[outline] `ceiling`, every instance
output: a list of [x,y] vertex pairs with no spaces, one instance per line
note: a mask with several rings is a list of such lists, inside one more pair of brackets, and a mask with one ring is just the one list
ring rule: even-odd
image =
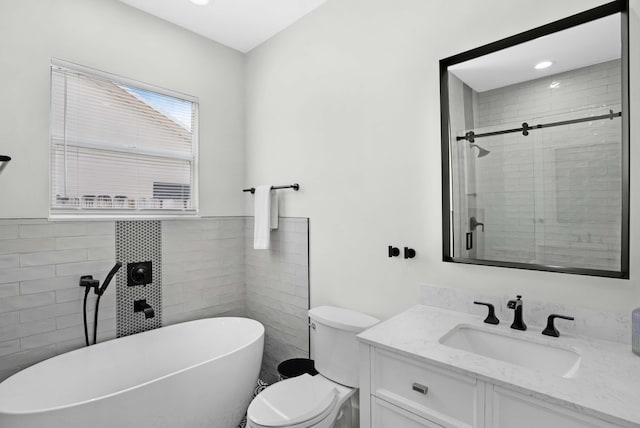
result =
[[[546,36],[449,67],[450,71],[474,90],[480,92],[557,74],[563,72],[615,59],[621,57],[621,25],[620,14],[616,14]],[[533,67],[541,61],[552,61],[554,65],[543,70],[537,70]]]
[[124,3],[242,52],[246,53],[289,26],[325,2],[327,0],[210,0],[209,4],[202,6],[195,5],[190,0],[119,0]]

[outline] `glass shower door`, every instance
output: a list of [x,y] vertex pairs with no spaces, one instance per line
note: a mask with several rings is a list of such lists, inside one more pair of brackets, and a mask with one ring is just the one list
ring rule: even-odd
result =
[[470,138],[452,141],[452,182],[457,190],[452,192],[453,222],[456,256],[479,260],[550,265],[558,264],[606,270],[620,269],[622,182],[621,160],[622,151],[620,126],[613,115],[618,105],[577,110],[538,119],[535,123],[561,123],[557,126],[534,128],[525,136],[522,132],[486,135],[520,127],[521,123],[503,124],[458,132]]
[[[453,233],[456,238],[456,256],[480,260],[490,260],[535,263],[536,255],[534,214],[535,210],[534,139],[517,134],[501,134],[476,139],[472,142],[467,140],[452,141],[451,153],[457,153],[452,159],[452,170],[459,189],[454,195]],[[469,132],[477,134],[492,133],[510,126],[518,127],[517,124],[502,125],[476,128],[472,131],[460,131],[457,135],[465,135]]]

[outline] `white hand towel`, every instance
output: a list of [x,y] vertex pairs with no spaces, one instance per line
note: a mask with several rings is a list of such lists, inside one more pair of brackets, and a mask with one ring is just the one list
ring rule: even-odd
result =
[[262,185],[256,187],[254,198],[254,249],[270,249],[270,238],[271,222],[270,218],[271,210],[271,185]]
[[277,230],[279,226],[279,217],[278,196],[278,192],[274,190],[271,190],[271,198],[270,221],[270,226],[271,230]]

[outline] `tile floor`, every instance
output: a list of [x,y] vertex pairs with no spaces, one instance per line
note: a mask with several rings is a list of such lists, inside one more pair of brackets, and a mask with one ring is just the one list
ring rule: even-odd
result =
[[[258,379],[254,392],[253,396],[255,397],[256,396],[263,390],[270,385],[260,379]],[[246,428],[247,424],[246,416],[245,416],[240,423],[239,428]]]

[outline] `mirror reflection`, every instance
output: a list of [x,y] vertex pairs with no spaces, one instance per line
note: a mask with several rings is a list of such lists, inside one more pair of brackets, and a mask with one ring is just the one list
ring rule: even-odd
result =
[[620,12],[500,50],[449,65],[446,69],[448,126],[449,188],[448,233],[449,255],[445,247],[445,260],[469,262],[483,261],[501,266],[568,271],[614,276],[624,270],[623,235],[624,163],[622,21]]

